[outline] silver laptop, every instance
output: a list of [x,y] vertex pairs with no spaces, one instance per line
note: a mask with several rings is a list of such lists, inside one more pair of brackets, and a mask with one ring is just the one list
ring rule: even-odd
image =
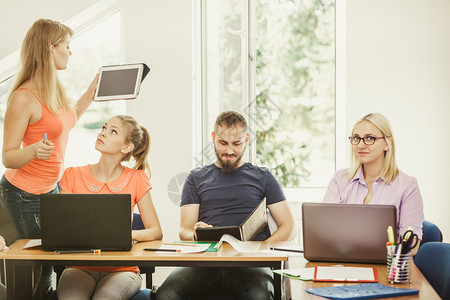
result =
[[42,194],[40,199],[42,243],[43,249],[55,251],[60,250],[88,250],[92,249],[111,250],[130,250],[132,245],[131,232],[131,194]]
[[396,209],[395,205],[376,205],[321,203],[303,203],[302,208],[303,242],[304,256],[307,260],[316,261],[354,262],[369,263],[382,263],[386,264],[387,254],[386,250],[387,234],[387,227],[390,226],[397,232]]

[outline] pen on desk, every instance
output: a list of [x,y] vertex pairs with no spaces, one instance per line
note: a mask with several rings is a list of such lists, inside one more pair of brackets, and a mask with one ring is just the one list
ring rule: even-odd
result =
[[270,248],[270,250],[281,251],[293,252],[298,253],[303,253],[303,251],[302,250],[288,249],[273,247],[274,248]]
[[144,248],[145,251],[156,251],[171,252],[181,252],[181,250],[177,249],[167,249],[151,248]]
[[84,253],[101,253],[101,249],[89,249],[91,250],[86,249],[86,250],[81,249],[79,250],[65,250],[55,251],[56,254],[67,254]]

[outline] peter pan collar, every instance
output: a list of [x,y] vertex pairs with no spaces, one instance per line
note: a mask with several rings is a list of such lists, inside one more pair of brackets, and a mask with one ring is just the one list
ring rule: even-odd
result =
[[81,173],[83,182],[86,187],[90,192],[94,193],[98,193],[104,188],[105,184],[109,190],[113,193],[118,193],[122,192],[129,182],[131,178],[132,173],[130,168],[125,167],[121,175],[116,179],[110,182],[105,183],[94,178],[91,173],[88,165],[81,167]]

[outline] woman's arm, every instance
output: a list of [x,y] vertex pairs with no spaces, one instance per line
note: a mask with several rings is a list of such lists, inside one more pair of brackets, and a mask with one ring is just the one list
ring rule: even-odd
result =
[[90,84],[87,90],[80,98],[77,102],[76,108],[77,120],[79,120],[82,115],[93,101],[99,76],[99,74],[97,74],[93,81]]
[[422,225],[424,219],[423,206],[423,202],[417,180],[415,178],[411,178],[407,188],[403,191],[399,209],[398,232],[400,237],[404,235],[406,231],[412,227],[413,232],[418,235],[419,240],[416,246],[412,251],[413,255],[415,255],[418,249],[419,244],[423,234]]
[[137,203],[138,207],[145,229],[143,230],[132,230],[132,239],[137,241],[141,241],[162,240],[163,235],[158,217],[154,206],[152,200],[151,196],[150,191],[147,191],[141,199]]
[[20,90],[15,92],[8,106],[5,114],[4,125],[3,139],[2,162],[6,168],[17,169],[23,167],[35,158],[44,160],[49,158],[54,147],[52,141],[43,142],[44,135],[41,140],[24,148],[20,148],[28,125],[38,121],[42,115],[42,111],[40,106],[29,92],[24,90]]

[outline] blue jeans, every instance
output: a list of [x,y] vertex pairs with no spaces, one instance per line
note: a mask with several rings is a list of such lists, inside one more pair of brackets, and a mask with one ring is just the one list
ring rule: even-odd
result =
[[[15,224],[19,234],[19,238],[26,239],[41,239],[40,214],[40,195],[32,194],[18,188],[12,184],[3,175],[0,182],[0,189],[1,203],[9,212],[13,221]],[[40,278],[39,282],[37,282],[36,295],[46,292],[52,283],[52,266],[42,266],[42,270],[37,270],[35,277]],[[59,189],[57,188],[47,193],[59,193]],[[38,299],[41,297],[37,296],[34,299]]]
[[[41,238],[40,217],[40,195],[32,194],[20,189],[13,185],[3,176],[0,181],[0,192],[2,204],[9,212],[17,228],[20,238],[25,239],[37,239]],[[59,193],[59,188],[55,189],[47,193],[52,194]]]
[[263,268],[249,267],[245,268],[225,267],[181,267],[175,269],[167,278],[157,291],[156,295],[158,300],[167,300],[210,299],[219,294],[227,295],[232,299],[252,300],[251,299],[265,300],[274,299],[273,272],[268,268]]

